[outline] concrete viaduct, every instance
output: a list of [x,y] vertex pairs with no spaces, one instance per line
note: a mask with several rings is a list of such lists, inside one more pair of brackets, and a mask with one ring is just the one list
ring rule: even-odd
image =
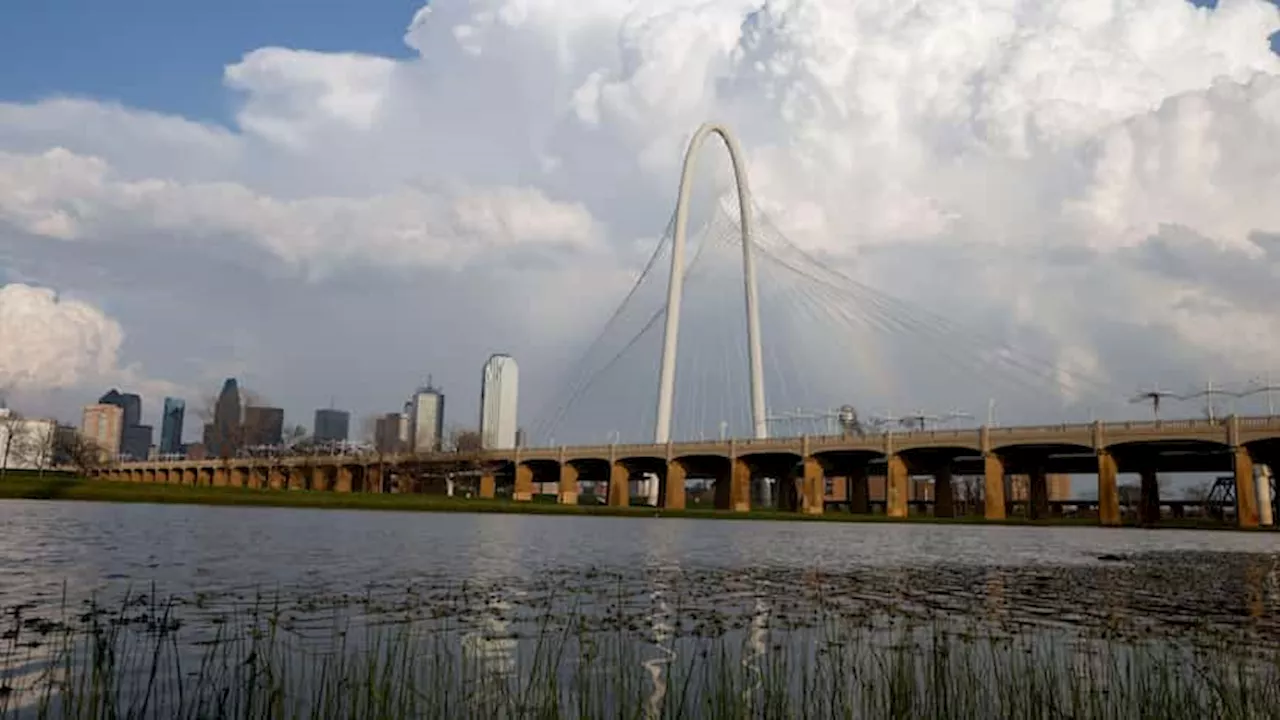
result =
[[[1210,472],[1235,475],[1238,526],[1248,529],[1259,525],[1259,498],[1253,463],[1280,467],[1280,417],[1231,417],[1221,420],[1181,420],[918,431],[870,436],[815,436],[763,439],[498,450],[466,454],[468,465],[480,469],[479,496],[494,498],[500,485],[508,486],[514,501],[531,501],[536,483],[555,483],[561,503],[576,503],[582,480],[606,485],[609,505],[628,505],[630,478],[650,472],[659,477],[660,506],[670,509],[685,508],[685,480],[699,478],[714,481],[715,507],[734,512],[749,511],[751,481],[761,478],[781,478],[780,506],[809,514],[823,513],[828,482],[845,482],[852,511],[867,511],[867,478],[873,473],[886,477],[886,513],[891,517],[907,517],[909,477],[934,477],[934,514],[954,516],[952,475],[984,476],[984,516],[992,521],[1006,518],[1005,477],[1017,473],[1030,478],[1028,512],[1032,518],[1048,516],[1047,473],[1093,474],[1097,477],[1099,521],[1105,526],[1121,523],[1117,473],[1137,473],[1141,479],[1140,520],[1154,522],[1160,515],[1158,472]],[[393,473],[459,465],[460,453],[438,453],[425,455],[244,458],[122,464],[94,471],[97,478],[122,481],[344,492],[384,492]],[[1265,490],[1261,502],[1272,502]]]

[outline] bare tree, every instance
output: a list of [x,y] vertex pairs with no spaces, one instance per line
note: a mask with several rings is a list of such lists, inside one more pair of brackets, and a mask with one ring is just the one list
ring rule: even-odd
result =
[[50,420],[29,426],[29,439],[28,450],[33,455],[39,476],[43,477],[45,471],[54,461],[56,454],[56,440],[58,432],[58,426],[55,421]]
[[55,433],[55,454],[65,458],[77,471],[81,476],[87,476],[90,472],[103,466],[106,461],[106,453],[95,441],[79,432],[71,432]]
[[21,457],[27,453],[30,440],[29,426],[20,413],[9,411],[0,416],[0,479],[6,476],[11,459]]

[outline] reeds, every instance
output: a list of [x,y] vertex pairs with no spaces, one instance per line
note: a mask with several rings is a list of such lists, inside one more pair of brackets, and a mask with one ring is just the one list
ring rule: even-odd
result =
[[55,619],[32,619],[20,608],[9,611],[0,648],[0,718],[616,718],[871,717],[904,718],[1235,718],[1280,717],[1280,656],[1274,648],[1178,638],[1119,639],[1041,628],[1021,632],[978,620],[847,615],[831,603],[804,625],[781,624],[764,605],[736,620],[692,625],[675,595],[653,602],[637,623],[633,598],[617,597],[611,613],[588,611],[571,598],[542,602],[540,612],[524,616],[503,601],[461,593],[473,606],[472,622],[434,616],[408,604],[378,612],[313,606],[308,613],[260,599],[214,613],[197,601],[158,600],[153,594],[128,595],[109,611],[95,602]]

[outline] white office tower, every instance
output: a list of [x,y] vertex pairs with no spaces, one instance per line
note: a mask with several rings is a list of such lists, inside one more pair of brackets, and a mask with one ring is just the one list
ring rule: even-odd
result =
[[411,396],[406,404],[406,413],[408,420],[409,447],[412,452],[419,453],[435,452],[441,449],[443,437],[444,399],[443,393],[428,382],[427,386],[420,388]]
[[518,368],[514,358],[503,354],[495,354],[490,357],[484,366],[482,382],[481,399],[480,430],[482,446],[486,449],[511,449],[517,446]]

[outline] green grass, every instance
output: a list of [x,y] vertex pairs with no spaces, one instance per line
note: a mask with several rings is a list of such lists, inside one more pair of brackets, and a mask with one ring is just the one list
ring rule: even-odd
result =
[[[752,642],[752,628],[712,628],[701,633],[656,634],[622,624],[607,630],[589,630],[572,608],[531,617],[516,629],[489,633],[488,642],[508,640],[507,648],[484,657],[468,651],[463,629],[436,625],[425,632],[412,621],[357,626],[338,618],[308,639],[275,604],[259,601],[217,617],[212,626],[189,628],[182,621],[183,605],[144,595],[126,597],[117,608],[91,605],[79,616],[33,622],[16,609],[6,621],[0,648],[0,718],[338,718],[787,718],[791,717],[982,718],[1280,718],[1280,657],[1275,650],[1242,650],[1224,643],[1214,646],[1084,640],[1052,642],[1035,633],[1000,633],[918,620],[887,625],[826,610],[807,637],[774,630]],[[510,649],[516,636],[522,652]]]
[[[905,519],[894,519],[882,514],[854,514],[834,509],[816,517],[794,512],[756,509],[743,513],[695,507],[677,511],[643,506],[617,507],[590,504],[566,505],[556,503],[553,495],[538,495],[533,502],[519,503],[504,499],[487,500],[439,495],[406,494],[346,493],[296,490],[279,490],[116,482],[83,479],[69,474],[48,474],[41,479],[32,473],[13,473],[0,482],[0,499],[65,500],[213,505],[442,512],[488,512],[557,515],[585,515],[623,517],[659,517],[738,520],[775,520],[821,522],[908,522],[912,523],[1097,526],[1096,518],[1051,518],[1037,521],[1015,516],[1003,521],[989,521],[978,515],[949,518],[936,518],[930,515],[912,515]],[[1164,528],[1233,528],[1217,521],[1206,519],[1166,520],[1158,526]]]

